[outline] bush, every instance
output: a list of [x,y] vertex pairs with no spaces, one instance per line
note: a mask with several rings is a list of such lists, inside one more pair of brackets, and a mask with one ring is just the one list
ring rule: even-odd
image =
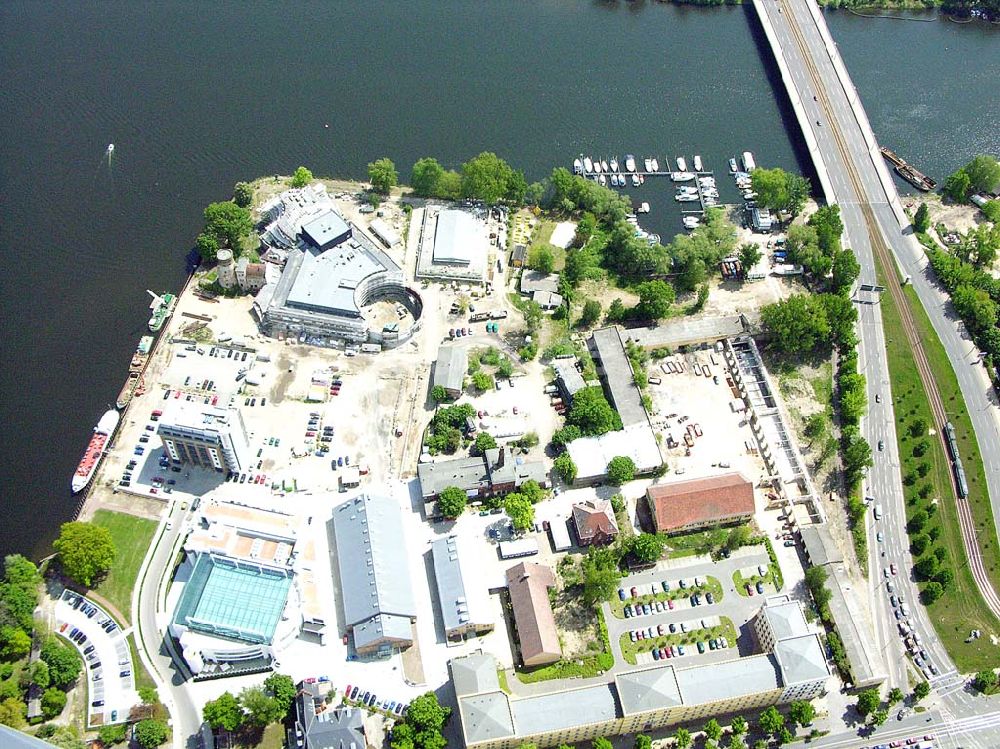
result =
[[53,718],[59,715],[65,707],[67,700],[66,693],[57,688],[49,687],[42,695],[41,702],[43,715],[46,720]]
[[554,462],[554,469],[566,484],[571,484],[574,482],[578,472],[577,467],[567,451],[557,456]]
[[146,719],[137,723],[134,729],[136,742],[143,749],[155,749],[166,741],[168,734],[168,730],[166,725],[163,721],[155,719]]
[[101,727],[98,732],[98,739],[106,746],[124,742],[127,736],[127,725],[123,723],[114,725],[106,725]]

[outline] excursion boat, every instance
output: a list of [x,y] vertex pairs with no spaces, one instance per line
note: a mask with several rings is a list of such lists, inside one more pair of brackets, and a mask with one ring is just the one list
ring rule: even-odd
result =
[[933,190],[937,185],[936,181],[924,174],[900,157],[887,147],[883,146],[879,150],[887,160],[892,163],[897,174],[919,190],[926,191]]
[[627,154],[625,158],[625,167],[628,172],[635,172],[636,170],[635,157],[631,154]]
[[98,466],[105,454],[107,444],[119,422],[120,416],[116,410],[111,409],[105,412],[94,429],[93,434],[81,460],[74,474],[71,484],[72,492],[76,494],[84,490],[92,480]]
[[676,158],[676,162],[678,171],[683,172],[687,172],[687,166],[685,158],[681,156]]
[[578,175],[583,173],[583,162],[581,158],[576,158],[573,163],[573,173]]
[[176,298],[173,294],[165,293],[160,296],[151,291],[147,290],[147,292],[152,297],[152,301],[149,306],[152,312],[151,316],[148,322],[148,329],[155,333],[161,330],[165,321],[172,315],[174,307],[176,303]]
[[703,164],[700,155],[695,155],[693,158],[694,171],[699,172],[703,172]]
[[685,182],[690,181],[694,179],[694,175],[690,172],[684,171],[677,172],[671,172],[671,180],[675,182]]
[[611,171],[615,172],[619,172],[619,164],[616,158],[611,158],[610,163]]
[[594,172],[592,160],[588,157],[585,157],[583,160],[584,172],[589,173]]

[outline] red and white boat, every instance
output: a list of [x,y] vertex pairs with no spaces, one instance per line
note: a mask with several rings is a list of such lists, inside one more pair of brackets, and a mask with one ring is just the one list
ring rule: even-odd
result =
[[107,444],[119,422],[120,417],[118,411],[112,409],[105,412],[94,429],[94,433],[72,479],[72,493],[78,493],[86,488],[92,479],[100,462],[104,455]]

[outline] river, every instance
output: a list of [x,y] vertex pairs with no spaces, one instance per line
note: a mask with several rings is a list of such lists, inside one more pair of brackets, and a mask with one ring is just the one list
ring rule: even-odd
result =
[[[405,4],[379,0],[280,4],[255,0],[215,3],[64,2],[7,2],[0,6],[0,187],[2,191],[0,311],[3,320],[0,473],[0,551],[42,555],[76,506],[67,486],[96,418],[113,402],[148,314],[146,290],[177,290],[184,279],[183,258],[199,228],[203,206],[229,196],[234,181],[308,165],[316,174],[362,178],[368,161],[387,154],[406,176],[414,159],[430,154],[452,167],[482,150],[494,150],[536,179],[579,154],[702,155],[709,166],[724,171],[727,157],[749,148],[762,165],[810,170],[751,8],[696,8],[644,2],[414,0]],[[839,13],[830,22],[880,138],[938,179],[981,150],[999,151],[996,80],[1000,80],[1000,35],[984,27],[865,20]],[[633,197],[655,203],[645,225],[667,238],[679,229],[666,184],[646,185]],[[110,164],[104,154],[109,141],[117,146]]]

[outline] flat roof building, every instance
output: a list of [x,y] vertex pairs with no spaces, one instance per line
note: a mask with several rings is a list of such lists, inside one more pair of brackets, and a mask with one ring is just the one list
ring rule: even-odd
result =
[[573,396],[582,389],[587,386],[580,371],[576,365],[576,359],[556,359],[552,365],[556,375],[556,384],[561,395],[568,405],[572,404]]
[[192,401],[169,401],[157,425],[157,433],[161,438],[169,456],[173,462],[191,464],[214,469],[219,472],[239,473],[249,469],[252,456],[242,414],[238,409],[218,407]]
[[451,535],[435,540],[431,545],[436,587],[446,638],[454,642],[459,642],[469,636],[477,636],[493,631],[494,624],[489,605],[489,595],[482,580],[470,566],[475,550],[467,549],[458,536]]
[[618,327],[609,327],[594,331],[589,344],[600,379],[611,404],[620,415],[624,428],[636,424],[648,423],[648,418],[641,399],[641,394],[634,381],[634,375]]
[[488,256],[491,246],[483,210],[474,208],[446,208],[431,205],[425,208],[421,229],[416,277],[449,282],[454,281],[483,284],[486,280]]
[[421,495],[426,505],[435,501],[444,488],[455,486],[463,490],[470,499],[477,500],[509,493],[523,485],[525,481],[533,480],[543,487],[549,485],[544,463],[537,461],[518,462],[511,449],[504,446],[486,450],[483,455],[458,458],[450,460],[422,463],[418,464],[417,470],[421,488]]
[[468,359],[466,347],[458,345],[441,345],[438,350],[437,358],[435,362],[432,383],[432,387],[443,387],[450,397],[456,398],[461,394],[468,365]]
[[647,488],[646,499],[657,531],[665,533],[683,532],[712,526],[745,522],[753,516],[755,507],[753,486],[741,473],[732,472],[719,475],[656,484]]
[[577,438],[567,445],[567,449],[578,470],[573,486],[584,486],[601,482],[606,478],[608,465],[614,457],[623,456],[631,458],[636,467],[636,475],[648,474],[658,469],[664,463],[653,428],[647,423],[640,423],[629,426],[622,430],[609,432],[599,436]]
[[400,508],[395,500],[384,496],[363,494],[335,508],[332,521],[336,552],[335,561],[339,577],[346,626],[353,636],[355,648],[361,654],[374,653],[388,655],[394,650],[407,648],[413,644],[413,623],[417,618],[409,572],[410,566]]
[[545,566],[529,562],[522,562],[506,571],[506,578],[520,649],[521,659],[525,666],[539,666],[558,661],[561,657],[561,648],[547,589],[556,586],[556,578],[551,569]]
[[316,249],[325,250],[347,240],[352,234],[351,226],[334,210],[330,209],[302,224],[302,236]]

